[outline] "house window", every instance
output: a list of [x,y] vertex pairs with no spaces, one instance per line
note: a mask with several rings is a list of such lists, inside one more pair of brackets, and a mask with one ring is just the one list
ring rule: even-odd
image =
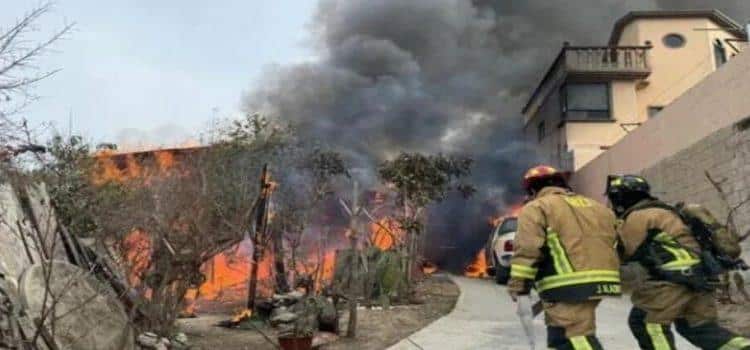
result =
[[607,120],[611,118],[610,109],[609,85],[605,83],[588,83],[584,84],[568,84],[564,86],[562,90],[563,98],[563,115],[566,120]]
[[684,46],[685,46],[686,40],[684,36],[683,36],[679,34],[674,33],[666,35],[663,39],[663,42],[666,47],[673,48],[680,48]]
[[720,40],[717,39],[714,43],[714,54],[716,63],[716,67],[717,69],[724,65],[727,61],[727,57],[725,48],[723,44]]
[[648,114],[649,118],[653,118],[659,114],[664,108],[663,106],[652,106],[648,107]]
[[537,129],[538,142],[542,142],[546,135],[546,129],[545,122],[543,121],[538,124]]

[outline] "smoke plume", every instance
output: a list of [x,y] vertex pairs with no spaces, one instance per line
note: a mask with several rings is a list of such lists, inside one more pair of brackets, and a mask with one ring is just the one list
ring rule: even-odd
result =
[[551,1],[469,0],[321,0],[311,26],[311,33],[319,59],[312,62],[275,68],[267,72],[255,90],[244,97],[244,108],[291,121],[305,135],[323,141],[344,154],[355,167],[372,170],[381,161],[404,151],[470,155],[476,160],[473,181],[479,188],[478,195],[467,203],[453,198],[430,211],[428,256],[449,267],[461,266],[476,253],[489,234],[488,217],[502,212],[505,206],[520,199],[519,179],[524,169],[536,161],[533,150],[521,140],[521,107],[565,40],[577,45],[605,45],[614,22],[630,10],[718,8],[734,18],[744,21],[750,14],[750,1],[622,0]]

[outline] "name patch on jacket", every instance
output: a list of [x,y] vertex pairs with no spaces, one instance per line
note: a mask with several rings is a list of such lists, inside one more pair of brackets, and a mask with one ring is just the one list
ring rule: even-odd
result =
[[602,284],[597,286],[597,289],[596,294],[599,295],[609,295],[620,294],[621,292],[621,286],[618,284]]

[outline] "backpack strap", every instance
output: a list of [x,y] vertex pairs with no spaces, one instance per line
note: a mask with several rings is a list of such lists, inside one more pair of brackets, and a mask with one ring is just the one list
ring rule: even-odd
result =
[[683,217],[678,209],[663,202],[657,199],[649,199],[640,202],[628,209],[623,215],[622,220],[626,220],[630,214],[637,211],[646,209],[657,208],[667,210],[672,212],[678,215],[684,221]]

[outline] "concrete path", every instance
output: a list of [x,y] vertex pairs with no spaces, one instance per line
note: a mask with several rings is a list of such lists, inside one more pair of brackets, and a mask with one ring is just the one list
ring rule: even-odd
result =
[[[515,313],[515,304],[510,300],[504,287],[496,285],[490,280],[469,279],[462,277],[452,277],[462,291],[454,311],[413,335],[390,348],[392,350],[413,350],[421,348],[427,350],[528,350],[529,346],[522,328]],[[638,348],[627,326],[626,321],[630,306],[628,298],[605,300],[597,310],[598,335],[606,350],[631,350]],[[537,344],[537,349],[546,349],[546,332],[541,315],[535,320]],[[696,349],[679,338],[678,349]],[[412,341],[420,346],[414,345]]]

